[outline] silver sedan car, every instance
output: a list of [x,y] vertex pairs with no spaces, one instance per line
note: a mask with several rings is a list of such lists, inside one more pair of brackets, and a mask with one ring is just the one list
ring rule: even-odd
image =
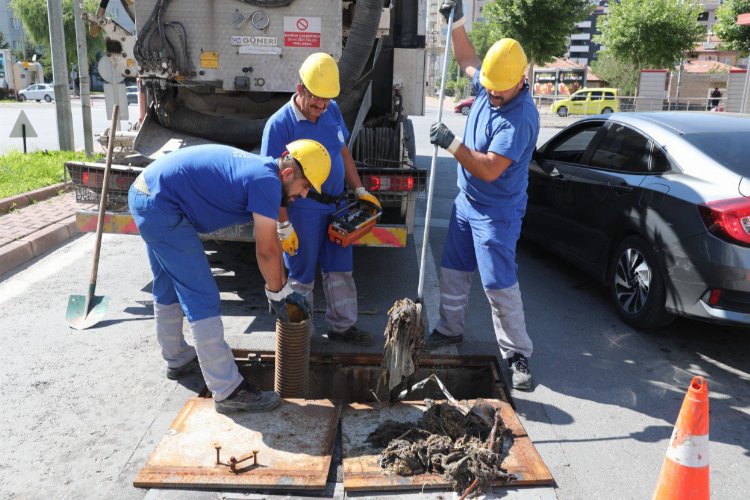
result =
[[638,328],[653,328],[666,325],[677,315],[724,323],[750,326],[750,117],[723,113],[675,112],[618,113],[587,118],[568,126],[540,148],[530,166],[527,210],[522,235],[545,246],[605,283],[617,312],[626,323]]

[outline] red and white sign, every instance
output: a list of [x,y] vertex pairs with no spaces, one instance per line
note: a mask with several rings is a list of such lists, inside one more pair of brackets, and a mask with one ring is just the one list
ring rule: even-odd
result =
[[321,17],[306,17],[284,16],[284,47],[291,47],[319,48],[321,40]]

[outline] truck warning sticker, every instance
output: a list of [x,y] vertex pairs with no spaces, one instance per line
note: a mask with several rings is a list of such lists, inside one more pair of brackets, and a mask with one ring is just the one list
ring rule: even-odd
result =
[[304,17],[284,16],[284,47],[291,47],[319,48],[321,40],[321,17]]
[[230,45],[238,47],[238,53],[243,54],[281,54],[281,47],[278,46],[278,37],[262,36],[230,36]]

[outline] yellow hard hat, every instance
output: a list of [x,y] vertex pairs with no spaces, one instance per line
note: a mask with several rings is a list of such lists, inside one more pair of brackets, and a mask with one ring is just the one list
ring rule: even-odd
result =
[[483,60],[480,75],[480,82],[485,88],[495,91],[505,91],[518,84],[526,71],[528,61],[524,51],[519,42],[510,38],[504,38],[492,45]]
[[336,97],[340,94],[339,71],[336,62],[329,54],[318,52],[310,55],[303,63],[299,71],[300,77],[305,87],[314,95],[318,97],[331,99]]
[[319,143],[313,140],[307,139],[300,139],[287,144],[286,148],[288,152],[301,166],[305,176],[318,193],[322,193],[321,188],[322,184],[327,180],[331,169],[331,159],[326,149]]

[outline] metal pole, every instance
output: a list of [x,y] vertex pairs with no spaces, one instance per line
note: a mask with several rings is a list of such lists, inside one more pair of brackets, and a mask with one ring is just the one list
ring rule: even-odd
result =
[[748,81],[750,77],[750,56],[748,56],[748,62],[746,70],[746,74],[745,81],[743,87],[743,92],[740,111],[742,113],[746,113],[747,98],[748,88]]
[[78,73],[83,123],[84,144],[85,154],[90,157],[93,153],[93,140],[90,95],[90,82],[87,50],[86,31],[84,28],[82,17],[82,2],[75,0],[73,2],[75,28],[77,43]]
[[61,150],[74,151],[74,146],[72,120],[68,82],[68,77],[63,24],[63,14],[61,0],[47,0],[48,16],[53,73],[55,101],[56,105],[59,146]]
[[[417,294],[419,302],[423,299],[423,295],[427,249],[429,245],[429,233],[436,173],[438,152],[439,146],[435,144],[433,150],[428,188],[427,203],[425,215],[425,223],[419,271],[419,277]],[[451,42],[453,19],[455,8],[451,10],[448,22],[445,53],[444,53],[440,92],[439,94],[438,123],[442,120],[443,103]]]

